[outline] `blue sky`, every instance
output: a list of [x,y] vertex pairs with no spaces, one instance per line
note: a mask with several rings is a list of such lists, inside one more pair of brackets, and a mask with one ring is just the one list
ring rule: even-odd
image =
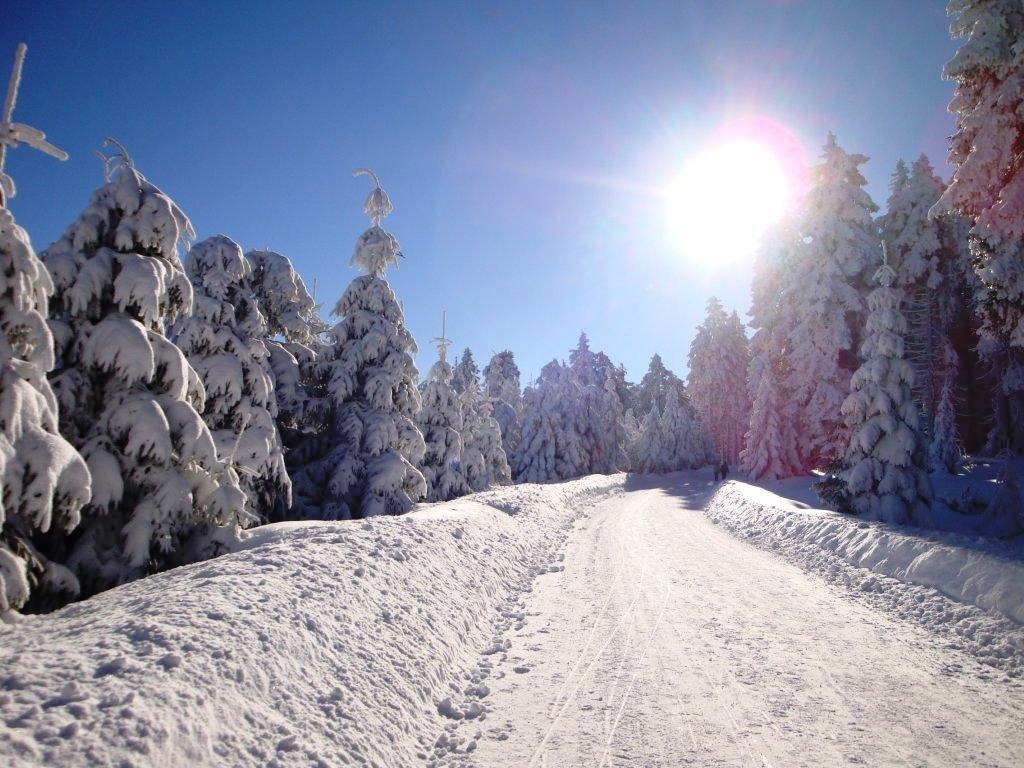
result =
[[[355,240],[368,223],[360,210],[369,182],[350,176],[356,167],[373,167],[396,206],[384,225],[397,236],[407,257],[389,277],[421,349],[417,364],[424,373],[436,356],[428,341],[439,333],[442,309],[457,352],[469,345],[482,368],[494,351],[512,349],[526,381],[553,357],[565,358],[582,330],[638,381],[655,351],[679,374],[710,294],[744,315],[749,306],[749,265],[724,262],[717,252],[686,254],[668,234],[663,191],[723,127],[754,118],[780,127],[813,163],[829,129],[846,150],[868,155],[869,192],[883,206],[895,161],[925,152],[947,178],[946,141],[955,124],[946,110],[953,88],[939,73],[954,51],[942,0],[905,0],[618,3],[159,2],[95,3],[6,0],[0,27],[0,76],[5,81],[17,41],[30,46],[14,119],[40,128],[72,157],[64,164],[23,147],[9,153],[6,168],[20,188],[8,206],[41,251],[78,215],[103,176],[93,152],[107,134],[126,144],[141,172],[180,203],[201,237],[223,232],[246,248],[269,247],[290,257],[328,312],[355,272],[347,266]],[[737,189],[752,182],[736,173]]]

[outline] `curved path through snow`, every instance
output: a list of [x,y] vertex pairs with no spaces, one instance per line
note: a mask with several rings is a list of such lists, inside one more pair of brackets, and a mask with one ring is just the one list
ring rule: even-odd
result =
[[741,542],[708,521],[700,511],[712,486],[691,476],[676,475],[659,487],[650,479],[629,480],[626,493],[598,504],[570,535],[562,572],[539,576],[526,602],[527,624],[511,634],[509,656],[491,679],[487,720],[463,724],[459,730],[483,732],[473,752],[449,757],[473,766],[791,766],[1024,765],[1024,732],[1019,728],[1024,698],[1021,684],[1005,682],[964,654],[944,648],[924,630],[875,611],[781,559]]

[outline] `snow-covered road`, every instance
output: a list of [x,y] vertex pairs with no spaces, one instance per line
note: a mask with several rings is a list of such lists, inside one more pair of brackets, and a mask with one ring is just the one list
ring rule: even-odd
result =
[[689,473],[666,482],[629,480],[626,493],[602,502],[577,523],[567,542],[563,571],[540,575],[525,603],[527,622],[508,634],[509,652],[490,677],[487,720],[463,722],[458,729],[467,740],[482,732],[473,752],[449,756],[449,761],[474,766],[780,766],[865,765],[1024,766],[1024,733],[1020,728],[1024,689],[962,653],[947,648],[924,629],[878,612],[780,558],[733,538],[700,513],[712,487]]

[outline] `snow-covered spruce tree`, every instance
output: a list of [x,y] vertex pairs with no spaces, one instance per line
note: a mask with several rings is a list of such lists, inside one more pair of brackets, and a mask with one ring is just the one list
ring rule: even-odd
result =
[[934,414],[928,447],[929,464],[932,469],[941,469],[949,473],[956,473],[962,465],[963,453],[960,443],[955,402],[954,386],[958,370],[958,358],[951,344],[947,342],[939,352],[942,357],[941,364],[945,373]]
[[861,351],[863,362],[851,380],[852,392],[843,403],[842,411],[852,437],[845,455],[845,468],[840,477],[846,483],[851,510],[869,519],[895,524],[913,523],[928,525],[932,493],[925,467],[925,452],[920,440],[917,408],[912,398],[913,368],[904,357],[903,340],[907,324],[900,310],[903,293],[896,284],[898,275],[887,263],[876,271],[877,286],[870,295],[865,337]]
[[399,246],[395,238],[380,226],[380,220],[392,211],[392,204],[373,173],[362,169],[355,173],[370,175],[375,185],[364,206],[372,225],[358,238],[350,264],[366,272],[352,281],[333,309],[332,315],[339,318],[315,364],[314,394],[319,400],[322,425],[290,453],[295,511],[300,518],[345,519],[406,512],[428,492],[424,478],[416,467],[424,456],[424,441],[413,420],[421,408],[413,356],[417,346],[405,325],[402,309],[385,278],[388,265],[397,262]]
[[[922,433],[931,439],[940,399],[946,390],[952,395],[959,367],[957,355],[949,339],[966,292],[967,258],[959,243],[957,217],[953,215],[928,216],[930,211],[945,189],[945,185],[935,174],[927,157],[921,154],[909,174],[901,160],[894,173],[885,216],[881,219],[883,239],[887,248],[889,262],[897,274],[897,282],[906,295],[904,313],[908,324],[905,348],[906,356],[915,370],[914,396],[922,411]],[[953,421],[947,424],[941,436],[948,444],[936,447],[939,452],[947,455],[957,448],[958,442]]]
[[54,365],[53,340],[46,323],[47,303],[53,290],[52,280],[32,248],[27,233],[16,224],[5,199],[15,192],[13,180],[3,172],[6,150],[25,143],[66,160],[67,155],[45,143],[43,133],[11,121],[26,46],[19,45],[0,125],[0,487],[0,622],[31,601],[38,607],[78,592],[77,580],[67,569],[43,556],[38,547],[39,536],[63,537],[80,522],[80,508],[89,500],[91,479],[82,456],[58,433],[57,402],[46,375]]
[[741,321],[735,312],[728,316],[717,297],[710,297],[707,306],[707,318],[698,328],[689,352],[688,392],[691,404],[713,443],[717,456],[734,464],[738,462],[744,435],[749,425],[750,411],[747,390],[747,375],[750,355],[749,344]]
[[713,444],[692,406],[683,396],[682,391],[667,397],[666,405],[662,414],[660,428],[663,453],[659,471],[668,472],[701,467],[715,459]]
[[270,250],[252,250],[244,256],[251,266],[247,284],[265,320],[266,334],[263,340],[268,352],[268,359],[274,377],[277,406],[276,422],[286,451],[301,442],[308,434],[323,426],[319,416],[309,405],[306,388],[316,359],[316,351],[323,345],[322,336],[329,328],[319,317],[318,308],[302,280],[287,257]]
[[452,386],[459,395],[463,394],[470,385],[471,382],[476,382],[479,390],[479,383],[480,371],[473,358],[472,352],[467,346],[464,350],[458,363],[453,367]]
[[516,482],[533,482],[537,483],[558,482],[581,476],[585,471],[586,459],[575,421],[576,406],[580,398],[579,386],[569,369],[557,360],[553,360],[543,367],[536,383],[525,391],[521,438],[515,458]]
[[840,416],[840,408],[849,390],[850,378],[855,367],[859,330],[863,325],[864,303],[870,266],[881,262],[881,240],[872,216],[877,207],[863,187],[867,184],[858,167],[868,160],[864,155],[845,153],[830,132],[823,150],[823,162],[811,169],[812,183],[801,217],[801,230],[805,243],[794,266],[796,286],[792,295],[800,301],[795,308],[796,319],[789,337],[790,376],[786,384],[804,415],[805,434],[799,447],[805,468],[823,467],[830,458],[842,455],[850,436]]
[[463,442],[462,467],[471,490],[475,492],[485,489],[495,484],[507,484],[511,482],[511,471],[506,454],[502,447],[501,425],[492,417],[492,403],[481,390],[477,378],[471,378],[466,381],[466,388],[459,396],[463,419],[462,436]]
[[793,264],[798,262],[804,245],[792,219],[781,222],[766,234],[756,255],[752,291],[751,326],[756,329],[751,342],[751,359],[748,371],[748,389],[751,405],[749,426],[741,455],[741,466],[752,479],[779,479],[799,474],[802,470],[797,444],[800,417],[795,402],[784,387],[791,374],[789,366],[789,339],[795,322],[796,286]]
[[981,318],[979,351],[990,368],[993,383],[995,422],[986,451],[1024,453],[1024,146],[1024,6],[1017,0],[952,0],[948,5],[952,36],[968,38],[942,70],[945,78],[956,81],[956,91],[949,110],[957,116],[957,130],[951,138],[950,160],[957,168],[952,181],[935,208],[936,212],[954,210],[972,219],[970,245],[979,282],[976,299]]
[[218,541],[230,536],[245,516],[244,497],[234,472],[219,461],[213,440],[197,409],[203,408],[203,385],[178,348],[164,336],[164,325],[190,310],[192,289],[179,261],[178,245],[193,234],[187,218],[169,197],[139,174],[122,148],[109,180],[93,194],[85,211],[42,256],[55,285],[49,320],[56,341],[57,361],[52,380],[59,401],[61,433],[84,455],[93,479],[91,501],[84,511],[84,521],[70,540],[70,561],[89,593],[192,559],[215,554]]
[[508,458],[515,456],[520,438],[523,406],[520,378],[520,373],[511,351],[503,350],[493,356],[483,370],[484,384],[484,393],[490,399],[493,410],[493,416],[500,426],[502,438],[502,446]]
[[655,404],[648,412],[640,426],[636,441],[633,445],[630,452],[634,458],[634,462],[630,469],[635,472],[647,474],[661,471],[665,453],[663,443],[661,414]]
[[622,422],[624,409],[615,378],[621,374],[604,352],[591,352],[586,334],[581,333],[577,347],[570,351],[569,366],[579,388],[579,399],[576,405],[575,422],[582,444],[586,465],[582,470],[582,474],[597,473],[609,474],[619,471],[626,465],[624,428]]
[[435,340],[438,350],[438,360],[431,368],[423,385],[421,395],[422,408],[416,420],[423,435],[425,448],[420,467],[427,484],[427,500],[432,502],[448,500],[469,493],[469,486],[462,468],[463,441],[460,433],[463,427],[461,404],[458,395],[452,386],[453,369],[446,359],[447,346],[451,343],[443,334]]
[[185,270],[192,282],[194,300],[192,313],[179,318],[170,328],[169,335],[202,379],[206,395],[202,415],[211,432],[220,458],[234,468],[246,497],[246,510],[249,523],[283,519],[291,503],[291,483],[284,464],[284,453],[275,420],[277,404],[274,392],[275,384],[264,339],[267,335],[266,322],[248,285],[253,266],[236,242],[218,234],[192,246],[185,259]]
[[656,406],[660,413],[666,405],[670,394],[676,394],[685,392],[685,387],[681,379],[666,368],[660,355],[656,352],[650,361],[648,370],[637,387],[634,406],[639,413],[649,413],[652,408]]

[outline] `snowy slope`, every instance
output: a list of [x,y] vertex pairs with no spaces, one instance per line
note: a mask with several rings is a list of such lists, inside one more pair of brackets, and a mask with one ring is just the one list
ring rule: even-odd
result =
[[1024,675],[1024,568],[1020,543],[1008,544],[966,535],[887,526],[828,511],[812,508],[756,486],[731,481],[724,484],[709,501],[706,512],[710,519],[744,540],[780,554],[829,581],[847,586],[872,604],[946,636],[951,646],[963,648],[984,662],[1017,677]]
[[493,640],[523,617],[516,607],[538,572],[547,571],[574,518],[596,500],[622,489],[623,476],[589,478],[554,486],[522,486],[491,491],[449,503],[425,506],[404,517],[335,523],[284,523],[255,529],[239,552],[128,584],[48,616],[28,617],[15,626],[0,626],[0,765],[169,766],[194,765],[268,766],[411,765],[431,751],[446,722],[479,715],[491,651],[502,650]]

